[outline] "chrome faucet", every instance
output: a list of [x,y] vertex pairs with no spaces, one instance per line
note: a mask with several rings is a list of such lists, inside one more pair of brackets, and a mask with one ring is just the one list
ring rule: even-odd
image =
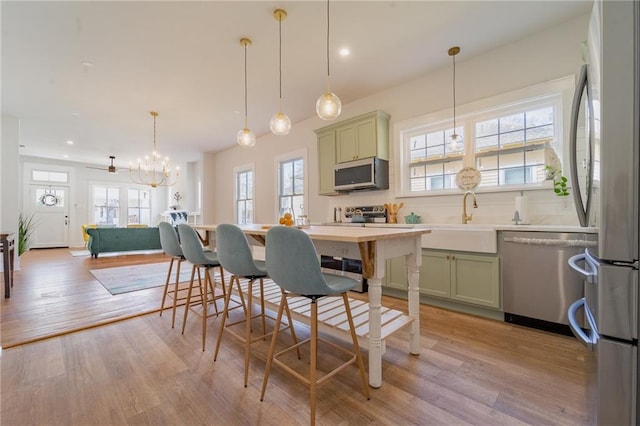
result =
[[472,220],[472,214],[467,214],[466,204],[467,200],[467,198],[470,194],[473,198],[473,208],[477,208],[478,207],[476,197],[474,193],[470,191],[467,191],[464,195],[463,200],[463,204],[462,223],[467,225],[468,221]]

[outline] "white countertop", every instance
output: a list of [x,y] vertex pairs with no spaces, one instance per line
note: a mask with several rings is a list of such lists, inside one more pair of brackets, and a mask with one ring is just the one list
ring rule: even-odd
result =
[[554,225],[534,224],[524,225],[502,224],[479,224],[475,223],[461,224],[432,224],[426,223],[414,224],[398,223],[394,224],[384,223],[357,223],[344,222],[340,223],[320,223],[316,225],[333,226],[377,227],[420,228],[432,228],[467,229],[471,230],[476,229],[490,229],[498,231],[547,232],[565,232],[588,233],[598,233],[598,228],[592,227],[583,227],[572,225]]

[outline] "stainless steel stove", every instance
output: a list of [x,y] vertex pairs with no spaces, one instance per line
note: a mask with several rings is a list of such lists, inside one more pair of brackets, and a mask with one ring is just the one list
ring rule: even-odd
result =
[[365,223],[387,223],[387,212],[384,205],[372,205],[370,206],[348,207],[345,208],[345,216],[350,222],[355,212],[360,212],[365,219]]

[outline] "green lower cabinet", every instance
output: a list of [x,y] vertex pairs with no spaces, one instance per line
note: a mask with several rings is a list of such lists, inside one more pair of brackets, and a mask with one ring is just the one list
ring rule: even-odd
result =
[[[495,309],[501,309],[501,303],[499,268],[499,259],[497,255],[473,254],[465,252],[451,252],[422,249],[422,264],[420,268],[420,276],[419,289],[421,294],[448,300]],[[404,256],[387,261],[387,278],[384,286],[395,289],[406,290],[408,285],[406,268],[404,262]]]

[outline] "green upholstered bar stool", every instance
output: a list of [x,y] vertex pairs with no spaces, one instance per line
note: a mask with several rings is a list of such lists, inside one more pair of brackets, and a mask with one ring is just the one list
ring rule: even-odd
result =
[[[216,246],[218,258],[225,271],[232,274],[226,294],[224,309],[214,355],[214,361],[216,361],[223,335],[225,330],[244,344],[244,359],[245,363],[244,376],[244,386],[247,388],[249,367],[250,344],[262,339],[272,334],[266,332],[266,319],[264,301],[264,285],[263,281],[268,275],[263,261],[254,260],[249,243],[246,236],[238,226],[231,224],[221,224],[216,227]],[[238,293],[242,299],[241,279],[248,279],[247,292],[247,299],[245,316],[241,319],[226,324],[234,281],[236,284]],[[260,313],[252,315],[253,305],[253,283],[259,281],[260,293]],[[262,332],[252,336],[252,328],[251,319],[261,318]],[[287,310],[288,323],[281,331],[289,328],[295,345],[296,339],[293,324],[289,310]],[[238,333],[233,327],[240,323],[245,323],[244,333]]]
[[[181,263],[186,260],[182,251],[176,230],[167,222],[160,222],[158,226],[159,230],[161,245],[164,253],[171,257],[161,304],[160,315],[161,317],[165,307],[166,297],[173,298],[172,309],[172,328],[174,328],[176,315],[176,307],[179,296],[179,282]],[[171,279],[174,263],[176,267],[174,289],[170,290],[169,284]]]
[[[315,424],[316,402],[316,387],[324,382],[351,364],[356,363],[360,373],[364,395],[369,399],[369,390],[362,356],[360,351],[347,296],[347,291],[359,285],[357,281],[347,277],[322,273],[318,255],[309,236],[299,229],[283,226],[277,226],[268,230],[266,238],[266,265],[269,276],[282,288],[281,300],[267,360],[261,396],[263,401],[272,363],[280,366],[283,370],[309,386],[311,424]],[[284,308],[288,306],[287,297],[306,297],[311,304],[310,333],[309,338],[274,354],[279,328]],[[353,346],[352,350],[328,340],[318,337],[318,300],[325,297],[342,297]],[[319,340],[333,349],[348,354],[350,358],[322,376],[318,377],[317,365]],[[309,375],[305,376],[284,363],[277,357],[306,343],[310,343],[310,358]]]
[[[178,224],[178,231],[182,251],[185,258],[193,265],[190,282],[187,294],[182,329],[182,333],[184,333],[187,317],[190,310],[194,310],[194,313],[201,316],[202,320],[202,350],[205,351],[207,319],[220,314],[216,301],[220,299],[224,299],[226,292],[224,280],[224,272],[215,253],[209,251],[205,251],[194,229],[187,224]],[[215,282],[211,275],[211,269],[219,268],[222,287],[222,295],[216,295],[215,290]],[[198,275],[198,287],[199,297],[197,301],[192,301],[192,296],[196,272]],[[209,313],[208,303],[212,303],[214,308],[215,313]],[[204,285],[201,275],[201,270],[204,270]],[[200,311],[196,310],[199,305]]]

